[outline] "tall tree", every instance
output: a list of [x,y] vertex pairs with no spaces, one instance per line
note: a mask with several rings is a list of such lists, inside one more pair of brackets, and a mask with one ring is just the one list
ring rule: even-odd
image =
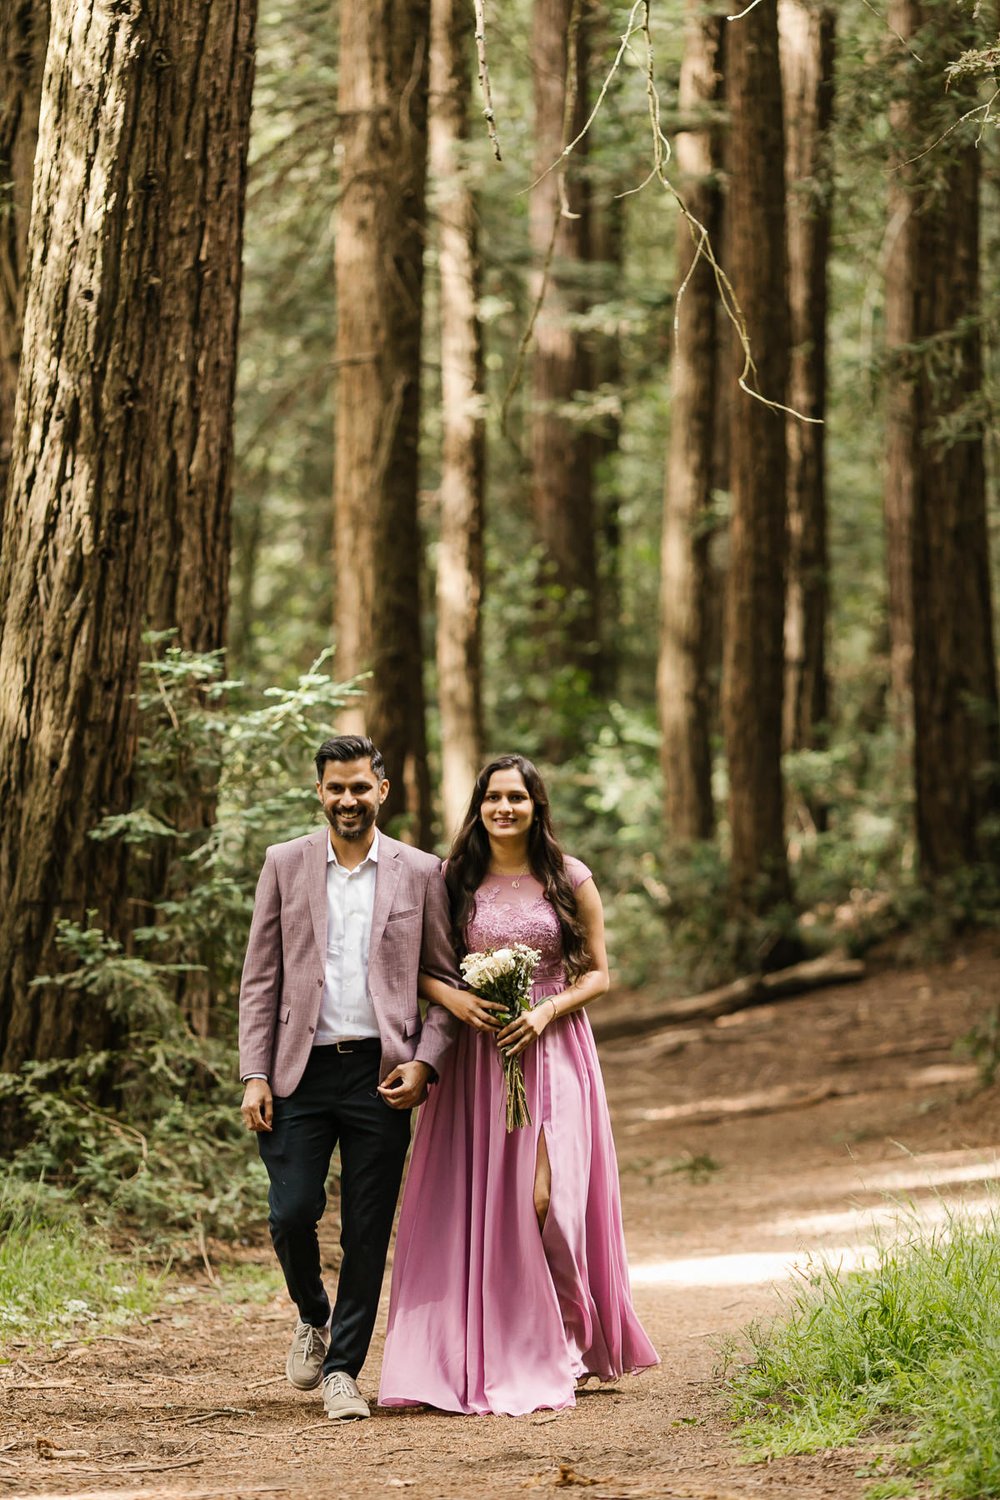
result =
[[[713,271],[691,222],[680,216],[677,231],[677,321],[672,378],[670,441],[664,490],[660,585],[660,639],[657,686],[666,817],[670,836],[678,840],[709,839],[713,833],[708,666],[710,587],[709,558],[717,380],[717,290]],[[721,53],[724,19],[707,13],[700,0],[688,0],[679,93],[680,119],[674,149],[681,193],[691,217],[707,230],[715,247],[721,216],[718,107],[721,89]]]
[[166,350],[158,410],[161,433],[152,520],[147,621],[154,630],[176,629],[178,644],[191,651],[214,651],[224,645],[228,604],[234,398],[250,112],[254,67],[253,43],[256,0],[191,6],[182,50],[171,57],[166,115],[171,182],[164,252],[170,281],[164,288],[160,334]]
[[585,159],[586,137],[572,155],[573,173],[557,164],[565,145],[579,134],[587,117],[587,0],[533,0],[532,53],[536,174],[547,173],[531,192],[530,231],[537,294],[544,281],[544,298],[535,323],[532,367],[531,492],[535,527],[553,581],[571,602],[560,650],[566,651],[563,664],[593,672],[599,647],[599,623],[593,466],[595,448],[588,428],[571,411],[578,393],[591,391],[594,379],[591,354],[576,322],[583,305],[582,277],[589,258],[589,217],[586,184],[578,167]]
[[[179,284],[171,262],[172,230],[190,182],[191,165],[177,154],[178,118],[195,110],[194,92],[232,87],[232,73],[213,76],[205,70],[203,0],[105,5],[96,0],[57,0],[53,3],[35,176],[22,360],[0,575],[0,724],[0,789],[5,809],[0,838],[0,1067],[12,1070],[28,1057],[65,1056],[108,1035],[109,1019],[93,1001],[60,988],[29,989],[34,976],[63,966],[55,941],[59,918],[82,920],[89,910],[111,935],[127,936],[131,916],[124,850],[116,840],[92,841],[87,833],[104,815],[128,811],[135,744],[135,701],[141,626],[148,595],[149,535],[167,452],[159,405],[170,387],[167,298]],[[252,34],[253,0],[222,0],[213,19],[247,47]],[[230,358],[216,347],[203,353],[206,360]]]
[[979,156],[974,129],[948,129],[972,102],[963,84],[945,93],[945,68],[959,50],[977,43],[972,24],[957,25],[954,7],[939,0],[892,0],[888,20],[903,44],[897,59],[901,80],[892,115],[896,185],[890,206],[893,239],[886,285],[888,392],[885,494],[895,688],[904,701],[912,693],[917,836],[922,873],[929,882],[986,857],[987,824],[999,809],[997,697],[984,474],[979,246]]
[[786,748],[802,749],[818,747],[828,715],[828,683],[826,644],[829,593],[828,582],[825,457],[824,446],[826,412],[828,272],[833,186],[831,131],[834,105],[835,10],[814,0],[779,0],[778,13],[785,112],[791,350],[789,405],[809,422],[790,416],[787,421],[789,558],[785,622],[785,662],[784,741]]
[[[600,413],[591,432],[598,582],[601,643],[592,667],[595,690],[610,697],[616,695],[621,661],[618,625],[623,609],[623,587],[621,499],[617,462],[621,435],[621,393],[623,378],[622,340],[615,320],[596,331],[593,353],[592,376]],[[614,304],[624,280],[626,223],[621,181],[616,177],[591,184],[589,252],[593,296]]]
[[0,517],[2,521],[6,491],[23,322],[24,278],[38,119],[49,20],[47,0],[9,0],[0,10]]
[[[730,557],[725,615],[722,712],[730,785],[729,805],[733,894],[738,907],[761,910],[789,896],[789,880],[784,837],[781,756],[786,499],[785,414],[745,395],[734,412],[730,438],[731,470]],[[785,401],[788,367],[783,124],[777,24],[777,0],[763,0],[730,26],[726,38],[726,84],[730,118],[728,224],[729,273],[743,310],[755,360],[757,389],[769,402]]]
[[340,15],[340,193],[335,252],[337,304],[334,513],[335,553],[335,619],[338,671],[345,677],[371,670],[363,707],[343,716],[344,728],[366,727],[384,752],[392,786],[385,819],[407,814],[415,840],[422,843],[431,835],[420,621],[420,540],[417,508],[430,0],[342,0]]
[[485,460],[485,425],[482,340],[479,316],[479,258],[477,212],[463,149],[468,141],[475,13],[466,0],[432,0],[429,142],[438,231],[442,405],[442,442],[437,589],[436,650],[441,731],[441,782],[444,820],[447,834],[459,828],[483,754],[480,614],[483,584],[483,511]]
[[[172,58],[165,116],[170,181],[164,251],[164,285],[159,333],[164,351],[157,406],[158,432],[148,544],[149,569],[145,624],[156,631],[172,631],[174,644],[193,652],[219,651],[225,646],[229,598],[234,402],[254,50],[255,0],[191,7],[183,49]],[[196,840],[208,832],[215,816],[217,767],[188,764],[180,770],[172,796],[161,792],[160,815],[180,836]],[[161,838],[143,863],[135,863],[130,876],[131,899],[137,912],[181,891],[165,889],[174,849]],[[192,1025],[202,1035],[210,1028],[210,996],[202,973],[181,971],[177,979],[177,994]]]

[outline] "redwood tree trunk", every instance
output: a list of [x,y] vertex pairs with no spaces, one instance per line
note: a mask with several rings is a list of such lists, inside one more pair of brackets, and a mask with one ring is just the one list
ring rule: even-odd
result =
[[[734,411],[730,440],[732,513],[725,627],[722,717],[729,768],[733,895],[737,908],[762,910],[789,896],[789,881],[784,839],[781,752],[786,496],[785,415],[743,395]],[[757,389],[772,402],[785,401],[788,374],[783,127],[777,27],[777,0],[764,0],[727,30],[726,81],[730,109],[729,272],[745,316],[755,360]]]
[[785,625],[784,744],[789,749],[812,749],[822,744],[828,713],[827,647],[828,577],[824,439],[826,408],[827,285],[833,187],[831,134],[834,94],[835,11],[812,0],[779,0],[778,11],[785,107],[791,352],[789,406],[814,421],[787,420],[789,557]]
[[[885,327],[887,356],[890,364],[887,374],[885,450],[884,507],[889,635],[889,702],[891,717],[904,742],[912,736],[912,707],[913,608],[912,579],[914,488],[918,473],[911,456],[919,446],[918,409],[906,368],[906,350],[912,335],[916,289],[914,278],[919,274],[921,226],[913,211],[912,192],[903,172],[893,170],[888,177],[885,285]],[[890,106],[890,124],[894,135],[911,142],[919,130],[910,101],[902,93]],[[920,23],[918,7],[909,0],[895,0],[889,22],[901,36],[912,35]],[[897,148],[897,159],[904,160],[914,152]],[[901,365],[895,374],[892,363]]]
[[441,734],[442,802],[446,834],[458,831],[483,754],[480,615],[483,585],[483,518],[485,443],[482,337],[478,311],[480,274],[476,206],[462,155],[468,137],[475,13],[467,0],[432,0],[430,135],[430,168],[434,182],[439,240],[442,409],[442,445],[437,586],[436,648]]
[[234,400],[256,0],[190,5],[183,50],[172,57],[169,82],[171,190],[166,247],[169,282],[164,291],[161,333],[167,351],[161,384],[159,457],[153,505],[147,621],[154,630],[177,629],[176,644],[195,653],[220,649],[225,644],[229,580]]
[[418,844],[430,837],[429,782],[426,753],[420,610],[420,543],[417,508],[430,0],[342,0],[340,18],[341,191],[336,240],[337,342],[334,528],[335,534],[335,618],[338,672],[345,677],[371,670],[362,708],[343,715],[344,730],[366,729],[384,753],[392,787],[383,820],[404,816]]
[[[560,170],[551,171],[531,192],[530,229],[537,293],[543,267],[552,247],[544,299],[535,324],[532,370],[531,487],[533,514],[549,577],[565,598],[558,648],[564,659],[549,665],[576,667],[593,674],[599,649],[599,624],[593,468],[594,444],[585,424],[568,414],[577,393],[593,389],[592,359],[583,337],[572,321],[583,305],[581,271],[589,257],[587,196],[577,169],[586,149],[586,140],[574,152],[563,181],[568,213],[560,201]],[[583,0],[534,0],[532,46],[536,175],[551,167],[586,120],[587,90],[586,14]]]
[[[617,696],[621,661],[618,624],[623,607],[621,498],[618,460],[622,420],[616,407],[624,382],[621,336],[616,327],[602,329],[595,339],[592,370],[594,391],[612,396],[610,401],[601,400],[602,413],[590,437],[594,482],[595,520],[601,642],[592,669],[594,688],[602,696]],[[625,201],[620,195],[624,184],[615,177],[591,188],[589,249],[592,292],[600,301],[615,302],[624,280],[625,253]]]
[[6,0],[0,11],[0,518],[2,522],[7,483],[23,323],[24,279],[39,107],[49,21],[48,0]]
[[945,97],[943,68],[962,48],[976,44],[970,28],[956,30],[952,5],[897,0],[890,7],[890,22],[899,35],[915,42],[902,65],[907,79],[893,121],[899,185],[894,202],[894,248],[889,268],[892,318],[887,320],[889,379],[886,510],[890,555],[900,575],[893,582],[894,656],[900,655],[898,691],[905,691],[903,644],[907,614],[913,630],[911,663],[917,836],[922,874],[929,882],[995,854],[995,837],[986,826],[999,812],[997,698],[983,457],[979,275],[979,162],[974,125],[954,132],[928,157],[919,153],[971,102],[959,89]]
[[[156,631],[173,631],[172,643],[190,652],[220,651],[225,646],[229,598],[234,404],[245,198],[254,58],[253,46],[256,0],[191,6],[183,50],[172,58],[169,99],[171,186],[166,233],[165,278],[160,334],[165,349],[158,405],[159,431],[149,541],[149,573],[145,624]],[[178,769],[176,794],[161,801],[157,810],[189,848],[207,834],[215,818],[217,771],[204,768]],[[151,921],[150,907],[167,897],[179,899],[177,841],[159,839],[145,861],[134,863],[130,884],[132,904],[146,903],[140,916]],[[193,1029],[204,1036],[210,1029],[211,998],[204,974],[196,971],[177,975],[176,994]],[[187,955],[163,953],[182,962]]]
[[[172,388],[166,300],[178,287],[170,254],[192,164],[176,155],[181,120],[197,108],[193,94],[233,86],[233,75],[211,76],[205,66],[202,0],[108,7],[95,0],[58,0],[53,4],[35,179],[23,348],[0,578],[3,632],[0,647],[0,791],[5,811],[0,838],[0,1066],[11,1070],[29,1057],[67,1056],[108,1036],[110,1021],[100,1005],[64,989],[29,990],[32,978],[63,966],[54,941],[59,918],[82,920],[91,909],[106,932],[125,938],[131,924],[124,852],[116,841],[94,842],[86,834],[104,815],[128,810],[136,735],[134,698],[149,574],[149,540],[164,460],[161,412]],[[249,46],[251,4],[228,0],[211,8],[232,34]],[[203,357],[226,358],[216,347]]]
[[[679,217],[677,235],[678,323],[674,348],[670,440],[664,496],[661,560],[660,642],[657,689],[667,827],[671,838],[684,841],[711,838],[714,827],[709,736],[711,705],[708,670],[710,587],[709,555],[717,375],[717,291],[711,266],[703,255],[695,260],[698,246],[687,220]],[[706,15],[699,0],[689,0],[679,95],[681,125],[674,144],[680,191],[690,212],[717,241],[721,207],[718,119],[712,119],[719,102],[723,17]]]

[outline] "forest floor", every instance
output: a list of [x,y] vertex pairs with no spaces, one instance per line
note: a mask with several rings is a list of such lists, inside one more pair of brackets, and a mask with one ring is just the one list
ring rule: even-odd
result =
[[[872,1244],[874,1222],[891,1223],[901,1201],[930,1221],[949,1205],[972,1201],[1000,1171],[998,1091],[981,1087],[975,1065],[952,1050],[955,1040],[983,1023],[1000,997],[1000,942],[980,939],[945,962],[903,968],[883,957],[864,981],[745,1011],[670,1035],[681,1050],[664,1050],[665,1033],[601,1046],[615,1126],[636,1306],[664,1361],[656,1371],[581,1395],[574,1410],[517,1418],[472,1418],[375,1410],[367,1423],[335,1424],[325,1420],[319,1394],[293,1392],[281,1374],[293,1319],[263,1242],[241,1251],[243,1266],[230,1282],[221,1247],[210,1246],[222,1286],[202,1274],[171,1275],[159,1317],[147,1326],[96,1341],[7,1349],[14,1362],[0,1368],[0,1495],[178,1497],[366,1497],[402,1491],[415,1498],[538,1495],[579,1486],[595,1497],[656,1497],[660,1500],[781,1500],[863,1496],[877,1448],[748,1464],[740,1451],[719,1390],[725,1346],[750,1319],[770,1319],[813,1256],[847,1260]],[[375,1397],[386,1299],[378,1333],[360,1384]],[[604,1004],[627,1009],[637,998],[621,993]]]

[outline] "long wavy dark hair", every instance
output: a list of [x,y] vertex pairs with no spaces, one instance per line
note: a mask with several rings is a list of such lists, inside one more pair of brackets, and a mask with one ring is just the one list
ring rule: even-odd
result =
[[519,772],[535,807],[527,841],[530,869],[556,912],[561,930],[565,968],[571,980],[588,971],[590,960],[574,890],[565,868],[564,856],[553,832],[549,801],[544,782],[533,763],[521,755],[507,754],[494,759],[479,772],[465,818],[448,857],[445,877],[450,897],[454,941],[460,954],[467,952],[466,929],[474,911],[476,893],[488,872],[491,856],[489,837],[481,818],[481,809],[492,774],[510,768]]

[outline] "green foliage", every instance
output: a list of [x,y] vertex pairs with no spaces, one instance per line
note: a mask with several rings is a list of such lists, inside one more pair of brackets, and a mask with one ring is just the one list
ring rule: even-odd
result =
[[935,1493],[959,1500],[1000,1495],[1000,1209],[995,1196],[987,1212],[978,1221],[953,1214],[942,1229],[924,1235],[915,1224],[903,1223],[900,1243],[881,1245],[874,1270],[845,1273],[827,1264],[818,1265],[807,1289],[793,1296],[782,1320],[768,1327],[754,1325],[747,1332],[751,1360],[731,1377],[732,1406],[750,1450],[758,1457],[816,1450],[849,1444],[873,1433],[899,1440],[901,1461],[931,1482]]
[[[720,840],[680,844],[671,840],[663,824],[657,730],[652,713],[612,703],[590,714],[597,726],[589,743],[571,762],[546,768],[559,832],[567,847],[593,867],[604,899],[612,964],[618,979],[629,985],[652,984],[671,990],[709,987],[741,973],[770,968],[792,950],[820,951],[838,942],[859,951],[905,917],[914,890],[912,840],[900,832],[910,826],[901,747],[886,729],[862,743],[837,737],[826,750],[797,753],[784,758],[789,805],[796,824],[788,847],[797,904],[754,921],[733,914],[729,886],[724,769],[720,760],[714,777]],[[824,808],[826,826],[818,827],[811,809]]]
[[977,1066],[981,1085],[988,1089],[995,1083],[1000,1065],[1000,1006],[994,1005],[977,1024],[955,1042],[955,1050],[971,1057]]
[[[257,877],[267,844],[305,832],[316,817],[313,754],[352,689],[332,682],[319,662],[288,689],[268,689],[255,702],[240,683],[223,680],[218,657],[187,654],[159,639],[157,656],[143,667],[136,803],[128,817],[108,820],[94,831],[94,837],[124,836],[139,872],[144,859],[161,861],[162,899],[154,903],[147,924],[134,930],[128,949],[92,925],[61,924],[59,943],[69,962],[64,973],[37,982],[60,986],[114,1016],[121,1045],[114,1051],[27,1065],[18,1076],[0,1075],[0,1099],[11,1099],[32,1133],[10,1162],[14,1175],[59,1187],[96,1219],[124,1220],[161,1246],[194,1231],[237,1239],[261,1216],[265,1179],[253,1142],[239,1118],[235,1060],[236,996]],[[197,816],[182,816],[184,789],[194,784],[207,789]]]
[[66,1199],[41,1183],[27,1184],[10,1178],[0,1188],[0,1343],[14,1337],[41,1343],[53,1338],[83,1337],[126,1325],[151,1313],[159,1297],[161,1278],[151,1272],[138,1255],[117,1254]]

